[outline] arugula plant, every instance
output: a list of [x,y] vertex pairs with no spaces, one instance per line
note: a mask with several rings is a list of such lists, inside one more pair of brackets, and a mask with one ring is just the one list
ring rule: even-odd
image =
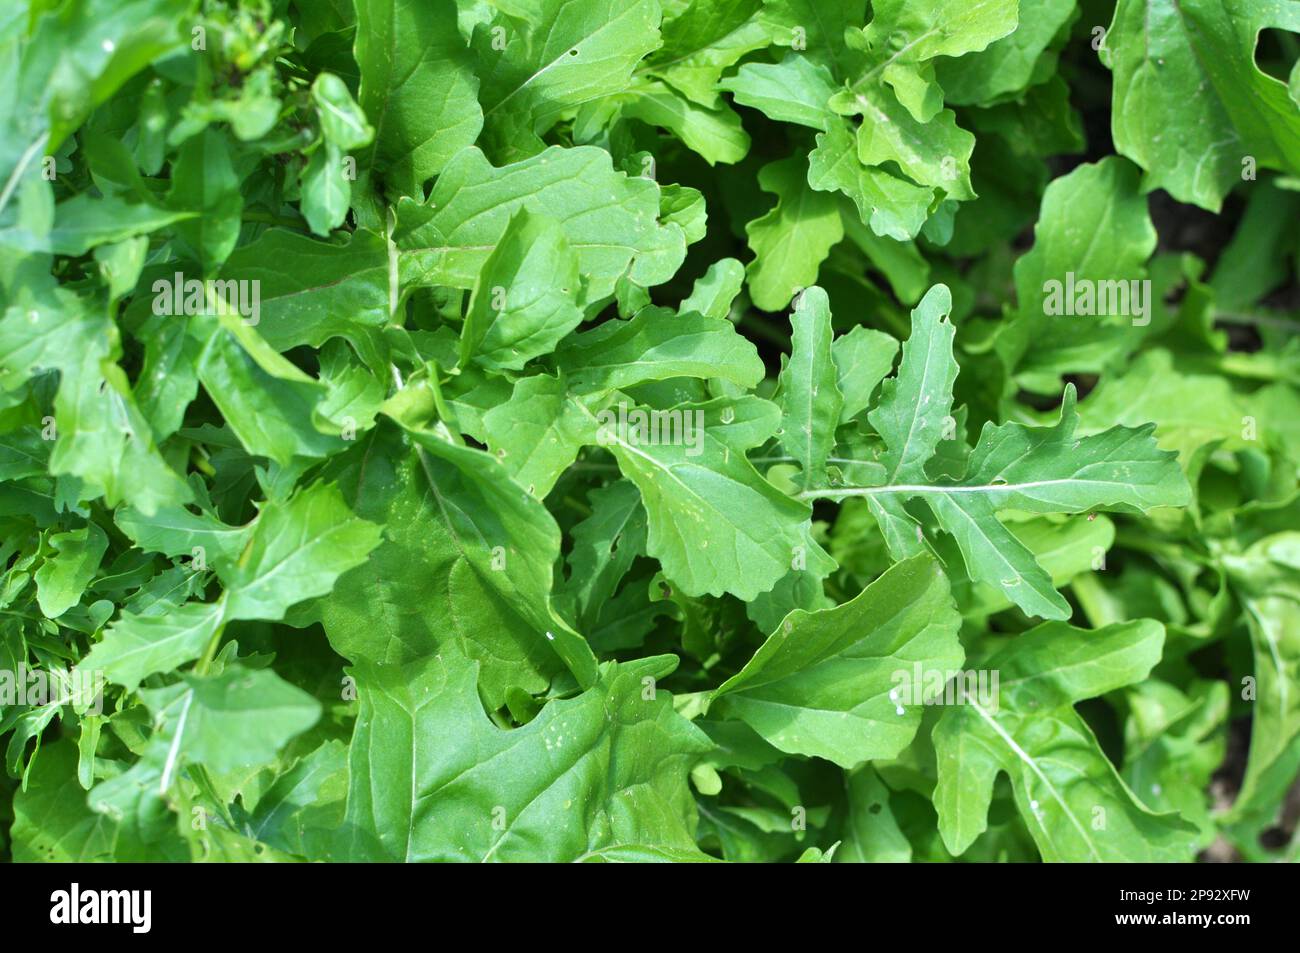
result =
[[0,24],[0,365],[0,850],[12,860],[1080,861],[1298,858],[1294,805],[1300,768],[1300,262],[1293,224],[1300,209],[1300,21],[1286,4],[1214,0],[509,0],[14,0]]

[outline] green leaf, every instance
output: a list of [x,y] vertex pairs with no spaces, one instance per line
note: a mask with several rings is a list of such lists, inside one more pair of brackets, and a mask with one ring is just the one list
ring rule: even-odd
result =
[[791,47],[838,73],[847,71],[857,61],[846,43],[847,27],[859,26],[865,21],[867,4],[864,0],[781,0],[781,2],[765,4],[763,15],[771,30],[773,41],[777,44]]
[[1300,750],[1295,742],[1300,735],[1300,694],[1295,690],[1300,681],[1300,647],[1296,644],[1300,611],[1300,533],[1284,532],[1270,535],[1252,544],[1244,553],[1225,556],[1224,562],[1234,589],[1243,604],[1253,652],[1255,683],[1251,686],[1252,730],[1245,775],[1233,811],[1238,816],[1245,816],[1266,804],[1273,804],[1300,767]]
[[77,751],[72,743],[64,741],[46,746],[37,758],[26,785],[14,795],[14,820],[11,833],[14,862],[76,863],[99,862],[113,859],[116,836],[116,826],[104,815],[93,812],[87,805],[85,791],[75,782]]
[[482,689],[491,703],[499,706],[511,684],[539,693],[567,663],[580,678],[594,678],[594,662],[580,637],[555,617],[550,605],[553,565],[559,554],[559,530],[544,506],[515,484],[493,456],[417,434],[411,438],[418,446],[405,445],[392,427],[377,427],[339,466],[337,479],[349,504],[361,517],[386,524],[383,541],[363,564],[341,578],[333,593],[314,607],[334,648],[348,659],[398,664],[413,661],[450,646],[484,665]]
[[646,515],[636,486],[627,480],[619,480],[592,491],[589,497],[592,509],[591,515],[572,529],[574,546],[568,557],[569,575],[563,589],[564,596],[571,601],[577,618],[589,619],[597,615],[616,590],[638,556],[644,553],[646,537]]
[[[1155,437],[1162,448],[1177,452],[1184,467],[1190,467],[1195,454],[1208,445],[1234,450],[1244,449],[1251,444],[1243,438],[1244,419],[1250,416],[1248,409],[1229,381],[1216,375],[1178,372],[1172,354],[1164,349],[1152,349],[1139,356],[1121,373],[1111,375],[1080,408],[1083,427],[1092,432],[1112,423],[1134,426],[1149,421],[1155,423]],[[1156,390],[1149,386],[1152,379],[1161,379],[1165,385]]]
[[96,247],[93,254],[101,275],[107,285],[110,298],[114,300],[121,298],[133,290],[145,264],[149,249],[149,238],[139,236],[118,242]]
[[492,167],[478,149],[463,149],[443,170],[427,202],[419,205],[406,199],[398,205],[398,227],[394,235],[400,253],[402,281],[411,284],[437,284],[471,289],[516,212],[522,206],[558,221],[587,281],[584,302],[605,300],[613,293],[618,279],[625,276],[640,287],[651,287],[670,278],[685,256],[685,239],[680,226],[659,223],[659,187],[651,181],[614,172],[608,153],[591,147],[551,148],[533,157],[498,168]]
[[343,151],[364,147],[373,140],[374,131],[369,125],[365,115],[355,101],[343,80],[331,73],[323,72],[318,74],[312,85],[312,98],[320,120],[322,132],[327,142]]
[[935,79],[933,60],[980,51],[994,41],[1012,32],[1017,24],[1018,4],[1012,0],[997,0],[972,7],[953,0],[927,0],[918,4],[892,0],[873,5],[873,19],[852,46],[863,51],[859,63],[850,71],[848,88],[836,93],[829,106],[842,115],[863,117],[856,131],[857,157],[864,167],[873,168],[892,161],[916,184],[938,188],[955,200],[974,198],[969,179],[969,159],[974,146],[974,137],[956,125],[954,112],[942,108],[942,91]]
[[335,739],[326,742],[277,778],[274,784],[257,802],[255,811],[248,821],[248,835],[260,842],[299,856],[313,855],[321,842],[332,836],[342,823],[347,779],[347,745]]
[[284,503],[270,502],[259,515],[240,560],[222,576],[227,588],[226,619],[281,619],[294,603],[329,593],[340,574],[364,562],[380,540],[380,527],[353,516],[336,487],[316,482]]
[[228,260],[221,277],[257,282],[260,314],[258,329],[272,347],[280,352],[305,343],[317,347],[336,335],[363,340],[366,329],[381,327],[391,316],[389,253],[382,237],[364,230],[356,231],[347,244],[327,244],[281,229],[271,229],[255,241],[236,250]]
[[761,0],[691,0],[687,4],[666,10],[662,30],[663,46],[648,57],[645,69],[662,79],[692,102],[711,108],[719,103],[717,88],[723,71],[737,62],[748,53],[767,44],[768,32],[760,22]]
[[[1117,355],[1135,348],[1152,316],[1151,284],[1146,284],[1146,262],[1155,248],[1156,240],[1145,197],[1139,192],[1137,169],[1120,159],[1111,156],[1096,164],[1081,166],[1051,183],[1044,195],[1033,248],[1015,263],[1016,311],[997,338],[996,348],[1010,371],[1038,391],[1056,393],[1062,374],[1102,371]],[[1111,237],[1105,242],[1093,240],[1102,229]]]
[[[1077,596],[1080,585],[1086,586],[1097,577],[1088,575],[1104,569],[1104,554],[1114,545],[1115,524],[1103,515],[1091,513],[1086,516],[1060,517],[1035,517],[1005,522],[1004,527],[1016,541],[1031,553],[1035,562],[1051,577],[1053,587],[1060,588],[1072,582]],[[968,586],[954,580],[954,590],[965,614],[986,614],[1001,611],[1015,605],[1011,595],[999,584],[971,580]],[[958,558],[954,551],[950,558]]]
[[472,294],[461,334],[460,360],[463,367],[470,359],[489,369],[519,370],[531,359],[551,352],[557,343],[581,322],[582,314],[577,305],[580,283],[577,255],[571,250],[561,227],[553,220],[532,215],[521,209],[511,220],[503,236],[485,262]]
[[171,211],[146,204],[133,204],[111,196],[95,198],[82,194],[57,205],[54,227],[50,233],[50,250],[58,255],[80,256],[97,246],[156,231],[172,224],[195,217],[195,213]]
[[351,200],[351,186],[345,174],[344,157],[334,143],[326,143],[312,157],[302,175],[302,211],[313,232],[319,235],[328,235],[330,231],[342,225],[346,218]]
[[471,54],[457,31],[455,4],[450,0],[355,0],[357,22],[354,55],[362,77],[358,102],[374,129],[373,163],[399,194],[412,195],[421,183],[442,171],[461,148],[475,142],[484,121],[478,104],[479,80],[474,72]]
[[51,474],[70,474],[84,482],[83,494],[88,500],[103,495],[110,506],[126,499],[147,514],[162,506],[182,504],[190,495],[183,482],[158,453],[148,426],[136,405],[124,374],[113,361],[118,349],[118,331],[104,315],[91,313],[72,294],[60,292],[10,308],[0,322],[0,377],[9,390],[23,385],[41,367],[60,370],[60,381],[54,401],[55,441],[49,464]]
[[0,860],[191,861],[976,862],[1300,860],[1289,797],[1300,767],[1300,482],[1300,315],[1294,306],[1300,193],[1300,14],[1276,0],[1117,0],[1111,25],[1077,0],[255,0],[20,0],[0,24],[0,350],[0,819]]
[[589,0],[576,4],[561,0],[541,0],[529,6],[528,20],[502,13],[490,24],[479,24],[472,43],[479,60],[486,149],[496,158],[512,161],[537,154],[544,148],[539,137],[548,131],[567,110],[623,90],[639,60],[660,45],[659,24],[661,14],[658,0]]
[[1158,506],[1185,506],[1191,494],[1173,453],[1156,449],[1153,438],[1154,423],[1135,428],[1117,426],[1081,437],[1076,432],[1075,394],[1072,384],[1066,388],[1056,427],[1029,427],[1012,422],[985,428],[971,456],[963,486],[992,487],[988,494],[1002,507],[1034,512],[1081,512],[1091,508],[1138,512]]
[[906,863],[912,860],[912,847],[901,830],[890,808],[889,790],[870,766],[856,770],[847,777],[845,782],[850,814],[846,838],[836,851],[834,857],[835,863]]
[[1164,187],[1175,199],[1217,212],[1227,191],[1243,179],[1247,158],[1262,167],[1296,173],[1300,168],[1300,112],[1285,83],[1259,70],[1255,58],[1258,36],[1266,28],[1300,33],[1300,16],[1289,4],[1257,4],[1234,0],[1198,0],[1187,5],[1170,0],[1120,0],[1106,36],[1104,60],[1114,72],[1110,130],[1117,150],[1145,169],[1143,192]]
[[867,417],[884,441],[886,449],[881,459],[888,483],[923,479],[924,465],[934,454],[943,435],[945,419],[951,417],[953,384],[959,371],[951,350],[956,329],[948,319],[952,307],[951,294],[945,285],[935,285],[912,312],[912,334],[902,346],[902,357],[897,375],[883,384],[877,406]]
[[[603,666],[598,683],[573,699],[551,701],[529,724],[508,731],[495,727],[483,713],[476,686],[478,665],[450,651],[402,667],[361,664],[355,668],[361,705],[350,753],[351,782],[345,823],[339,833],[338,859],[408,861],[506,861],[527,858],[561,861],[587,860],[604,851],[637,848],[694,857],[693,810],[686,775],[692,761],[711,746],[701,731],[675,713],[667,694],[655,690],[655,680],[670,673],[676,660],[662,656]],[[441,743],[446,738],[464,739],[453,748]]]
[[719,85],[732,93],[737,103],[757,109],[773,120],[794,123],[825,131],[837,119],[826,103],[837,90],[831,71],[806,56],[791,54],[776,64],[748,63],[742,65],[735,75],[722,81]]
[[160,672],[168,672],[199,657],[220,628],[224,606],[220,603],[191,602],[178,606],[169,605],[163,614],[126,613],[104,633],[104,637],[81,662],[86,671],[102,671],[105,677],[134,691],[147,676]]
[[955,199],[975,198],[969,179],[969,160],[974,148],[974,136],[957,126],[954,112],[945,109],[927,122],[920,122],[892,95],[879,90],[879,98],[860,93],[854,101],[864,117],[857,134],[857,157],[867,167],[876,167],[892,161],[913,181],[920,185],[942,189]]
[[827,131],[816,136],[816,147],[809,156],[807,181],[813,190],[828,192],[840,191],[853,201],[862,220],[868,223],[874,233],[903,241],[915,237],[926,222],[935,190],[908,182],[881,169],[865,166],[858,158],[854,139],[843,122],[831,122]]
[[973,6],[953,0],[882,0],[873,4],[873,20],[864,32],[869,46],[881,51],[875,54],[882,59],[886,83],[895,83],[889,72],[890,68],[909,66],[937,57],[956,57],[983,50],[994,41],[1013,32],[1017,25],[1017,4],[1011,0],[993,0]]
[[775,405],[752,396],[736,401],[721,399],[702,405],[682,404],[668,412],[679,415],[683,436],[687,420],[694,427],[691,441],[649,442],[639,439],[637,430],[618,426],[613,411],[602,413],[601,440],[615,457],[624,475],[639,487],[648,517],[648,553],[660,561],[667,576],[688,596],[729,593],[746,600],[771,589],[788,571],[805,539],[809,511],[806,505],[790,499],[765,480],[743,456],[743,451],[759,445],[775,431],[780,415]]
[[[41,137],[53,151],[87,118],[93,108],[109,99],[124,83],[154,60],[182,46],[182,31],[178,29],[191,7],[189,0],[82,0],[75,16],[58,15],[44,9],[33,9],[30,43],[23,58],[19,91],[15,97],[25,108],[15,110],[19,137],[11,142],[23,149]],[[0,179],[8,179],[12,165],[0,162]]]
[[1019,21],[1014,32],[993,42],[983,50],[952,58],[939,59],[936,63],[936,75],[948,102],[958,104],[992,105],[1001,98],[1019,92],[1035,82],[1036,75],[1045,65],[1054,66],[1053,62],[1044,62],[1050,46],[1077,14],[1075,0],[1022,0],[1019,10]]
[[270,762],[287,742],[316,723],[320,716],[320,703],[270,670],[231,665],[217,676],[182,676],[182,681],[166,688],[140,690],[141,697],[153,713],[167,747],[167,756],[162,768],[161,789],[165,791],[181,762],[204,765],[219,773]]
[[640,80],[629,86],[622,112],[624,116],[670,130],[688,147],[706,159],[710,164],[739,162],[749,152],[750,140],[741,123],[740,117],[727,108],[709,109],[681,94],[666,83],[649,80]]
[[712,318],[726,318],[730,313],[744,282],[744,268],[738,260],[729,258],[713,263],[703,276],[697,279],[690,295],[683,300],[679,309],[682,314],[693,312]]
[[796,157],[767,164],[760,170],[758,180],[762,188],[778,197],[777,203],[767,214],[748,223],[746,230],[755,258],[747,268],[748,285],[755,304],[764,310],[775,311],[785,308],[797,292],[816,283],[820,265],[831,249],[843,236],[838,206],[833,198],[809,186],[802,159]]
[[239,237],[243,199],[239,190],[240,178],[235,169],[230,144],[222,133],[210,128],[192,137],[182,146],[172,174],[172,185],[168,195],[169,205],[192,216],[178,223],[176,230],[184,251],[201,264],[206,275],[215,273],[229,256]]
[[940,526],[953,537],[961,550],[968,574],[975,580],[1000,589],[1007,597],[1029,615],[1051,619],[1067,619],[1072,614],[1069,604],[1056,590],[1050,576],[1038,563],[1031,552],[998,520],[994,501],[982,493],[965,495],[950,492],[934,497],[928,501]]
[[825,481],[826,461],[834,444],[834,430],[840,419],[845,400],[837,385],[838,372],[832,353],[832,331],[829,301],[823,288],[813,287],[799,293],[792,315],[792,352],[788,363],[783,367],[779,382],[782,414],[780,430],[782,447],[801,465],[804,489]]
[[913,313],[913,333],[904,347],[898,375],[884,384],[878,407],[867,416],[885,443],[878,486],[804,491],[803,498],[865,496],[896,558],[917,552],[922,529],[902,505],[907,498],[924,498],[940,526],[956,540],[972,579],[997,588],[1028,614],[1055,619],[1069,618],[1070,607],[1054,588],[1051,577],[997,517],[998,510],[1014,509],[1042,513],[1109,509],[1140,513],[1159,506],[1183,506],[1190,502],[1190,490],[1173,453],[1159,450],[1151,436],[1154,424],[1132,429],[1120,426],[1078,439],[1074,385],[1067,386],[1056,427],[1033,428],[1014,423],[986,425],[960,479],[932,478],[925,466],[935,456],[946,427],[956,436],[956,422],[950,414],[957,368],[951,352],[953,329],[944,319],[950,306],[947,288],[936,285]]
[[233,563],[245,547],[250,532],[247,526],[229,526],[207,511],[195,514],[181,507],[162,509],[149,516],[129,507],[124,507],[115,514],[116,525],[142,550],[174,557],[200,558],[205,565],[222,566]]
[[869,407],[875,390],[889,373],[899,352],[899,343],[889,335],[860,325],[832,341],[832,354],[837,373],[837,386],[843,397],[840,423],[847,423]]
[[855,598],[839,606],[817,612],[792,611],[739,673],[713,692],[713,711],[745,721],[775,747],[790,753],[824,758],[848,769],[868,760],[893,758],[912,740],[921,722],[922,706],[928,698],[899,699],[897,685],[919,673],[924,685],[941,674],[940,686],[963,661],[964,654],[956,633],[961,623],[939,564],[922,556],[895,565]]
[[244,319],[223,315],[217,323],[210,320],[205,332],[209,335],[198,363],[198,378],[249,454],[267,457],[286,466],[296,457],[320,458],[337,449],[340,441],[317,427],[316,409],[329,390],[273,350]]
[[939,522],[958,542],[971,577],[1000,589],[1026,612],[1048,618],[1067,618],[1070,610],[1032,555],[995,519],[997,509],[1016,509],[1034,512],[1082,512],[1090,509],[1145,510],[1161,505],[1180,506],[1190,502],[1190,491],[1173,454],[1157,449],[1151,435],[1153,424],[1133,430],[1119,427],[1076,440],[1073,385],[1067,387],[1059,424],[1052,428],[1028,428],[1010,422],[997,428],[986,427],[971,458],[969,470],[961,484],[922,492]]
[[984,664],[1000,678],[993,705],[970,692],[944,710],[934,734],[939,776],[934,798],[945,846],[955,854],[962,854],[986,827],[996,774],[1005,772],[1011,781],[1016,807],[1046,862],[1188,861],[1193,851],[1194,828],[1174,815],[1152,813],[1136,800],[1103,753],[1091,729],[1075,711],[1074,704],[1144,679],[1161,655],[1164,627],[1148,619],[1087,632],[1059,623],[1046,623],[1020,636]]
[[93,523],[88,523],[79,529],[50,536],[48,542],[52,551],[33,575],[37,590],[37,600],[43,615],[49,619],[58,618],[78,603],[98,570],[109,541],[103,530]]
[[559,345],[554,359],[568,373],[571,387],[578,394],[597,394],[628,388],[646,382],[680,377],[719,378],[749,388],[762,379],[763,365],[756,348],[725,319],[688,312],[676,315],[664,308],[648,307],[628,321],[608,321],[591,330],[571,336]]
[[574,461],[582,445],[595,442],[595,429],[582,404],[570,397],[566,380],[542,374],[517,381],[509,402],[492,407],[482,419],[488,445],[515,482],[539,500],[545,498],[561,475]]

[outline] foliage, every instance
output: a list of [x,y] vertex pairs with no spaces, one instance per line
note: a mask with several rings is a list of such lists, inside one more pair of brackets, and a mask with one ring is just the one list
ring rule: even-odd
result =
[[0,396],[0,735],[6,742],[1,847],[13,860],[1092,861],[1297,858],[1293,785],[1300,767],[1300,245],[1300,81],[1295,4],[1238,0],[77,0],[13,0],[0,25]]

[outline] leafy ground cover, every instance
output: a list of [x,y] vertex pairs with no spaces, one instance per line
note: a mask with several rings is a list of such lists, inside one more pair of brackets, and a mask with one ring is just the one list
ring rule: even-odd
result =
[[1275,0],[335,0],[10,0],[0,23],[0,685],[0,848],[11,860],[1086,861],[1295,860],[1300,852],[1300,279],[1300,4]]

